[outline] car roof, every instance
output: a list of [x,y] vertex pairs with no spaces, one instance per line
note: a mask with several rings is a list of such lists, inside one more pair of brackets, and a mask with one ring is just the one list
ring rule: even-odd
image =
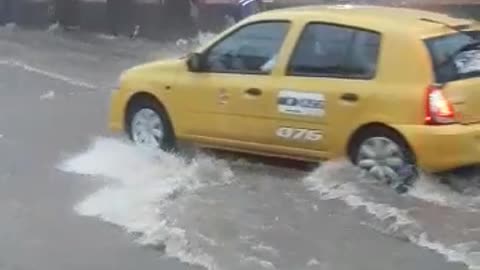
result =
[[447,28],[439,24],[423,21],[420,19],[425,18],[442,22],[453,26],[470,25],[475,22],[471,20],[453,17],[446,14],[416,9],[396,7],[361,5],[309,5],[303,6],[278,9],[261,13],[251,17],[252,20],[259,19],[278,19],[303,20],[306,18],[313,21],[319,21],[332,23],[345,24],[380,32],[396,31],[399,32],[405,31],[414,32],[423,35],[443,30],[452,31]]

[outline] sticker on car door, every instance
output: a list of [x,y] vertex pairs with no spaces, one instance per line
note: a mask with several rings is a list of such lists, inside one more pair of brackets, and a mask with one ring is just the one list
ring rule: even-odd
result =
[[308,116],[321,117],[325,115],[325,99],[324,95],[319,93],[303,92],[288,90],[281,90],[278,95],[277,104],[278,110],[280,113],[287,114],[303,116]]

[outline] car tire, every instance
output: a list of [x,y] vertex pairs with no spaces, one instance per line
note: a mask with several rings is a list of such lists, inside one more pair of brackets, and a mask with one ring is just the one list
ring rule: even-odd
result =
[[378,126],[369,128],[359,132],[351,141],[348,153],[350,159],[353,164],[364,171],[375,179],[388,184],[401,193],[408,191],[418,177],[418,170],[416,164],[416,160],[412,150],[403,138],[397,132],[385,127]]
[[168,113],[160,103],[150,98],[142,98],[137,100],[132,101],[127,110],[126,117],[126,131],[131,141],[140,146],[148,148],[157,148],[168,152],[175,151],[176,147],[176,140],[174,131]]

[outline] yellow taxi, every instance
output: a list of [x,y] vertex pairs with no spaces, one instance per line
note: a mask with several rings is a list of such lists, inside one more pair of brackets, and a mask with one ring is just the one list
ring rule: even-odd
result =
[[109,126],[112,131],[126,131],[134,142],[140,145],[168,150],[174,149],[178,141],[192,142],[202,147],[311,161],[317,161],[347,157],[355,164],[379,180],[404,184],[411,179],[414,171],[438,172],[480,163],[480,61],[479,29],[477,22],[437,13],[411,9],[369,6],[305,6],[268,11],[249,17],[226,30],[211,41],[186,56],[176,59],[156,61],[140,65],[125,71],[120,77],[119,86],[112,94]]

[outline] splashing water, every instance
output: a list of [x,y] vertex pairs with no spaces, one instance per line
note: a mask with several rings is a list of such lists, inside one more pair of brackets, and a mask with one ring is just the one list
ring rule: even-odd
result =
[[182,158],[165,152],[153,152],[136,148],[128,144],[111,139],[99,138],[93,146],[84,153],[61,164],[60,169],[67,172],[95,176],[94,179],[104,181],[107,185],[76,206],[76,211],[81,215],[98,217],[107,222],[124,227],[130,233],[139,233],[138,242],[143,245],[164,246],[166,255],[178,257],[185,262],[204,266],[208,269],[216,269],[215,263],[212,258],[191,247],[185,236],[185,231],[180,228],[174,227],[172,222],[164,214],[165,208],[183,194],[195,192],[205,186],[220,185],[228,184],[233,178],[233,174],[226,163],[203,155],[197,156],[189,162]]
[[[365,224],[385,234],[397,237],[434,251],[446,257],[448,261],[465,263],[471,269],[480,269],[480,253],[474,252],[480,247],[480,243],[470,240],[479,238],[461,231],[462,227],[458,227],[453,231],[448,231],[446,227],[429,218],[428,212],[438,210],[438,206],[449,208],[444,212],[469,212],[477,214],[480,209],[474,207],[478,202],[478,197],[468,197],[454,193],[451,189],[436,182],[434,178],[423,175],[418,180],[415,186],[408,194],[403,196],[382,188],[374,186],[369,179],[362,179],[360,171],[346,162],[328,162],[303,180],[309,190],[317,192],[322,200],[340,200],[353,209],[363,209],[375,219],[365,223]],[[433,236],[437,236],[443,241],[435,241]],[[447,231],[450,237],[441,237]]]
[[[137,237],[136,241],[141,244],[161,249],[166,255],[177,258],[184,262],[203,266],[210,270],[221,269],[276,269],[290,263],[289,267],[309,267],[317,265],[332,265],[326,258],[317,258],[314,247],[320,239],[304,239],[305,228],[316,227],[318,208],[325,209],[321,204],[312,208],[312,199],[343,201],[345,205],[363,214],[357,221],[386,235],[405,240],[443,255],[450,261],[463,263],[474,269],[480,265],[480,258],[475,251],[479,250],[480,219],[476,218],[478,211],[478,197],[455,193],[432,177],[423,176],[408,194],[401,195],[382,185],[377,185],[368,178],[360,176],[360,171],[345,161],[328,162],[310,173],[299,173],[290,169],[278,168],[242,160],[226,161],[200,153],[187,158],[165,152],[143,150],[118,140],[99,137],[86,151],[63,162],[58,168],[64,171],[84,175],[104,186],[76,205],[75,209],[80,215],[96,217],[123,228]],[[302,253],[288,253],[292,250],[302,250]],[[302,179],[298,184],[294,179]]]

